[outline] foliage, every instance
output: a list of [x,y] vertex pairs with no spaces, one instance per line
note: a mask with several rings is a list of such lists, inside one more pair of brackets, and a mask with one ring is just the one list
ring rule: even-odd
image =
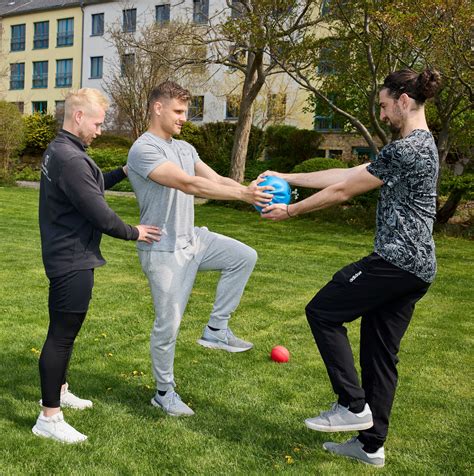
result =
[[28,165],[23,168],[17,167],[14,174],[14,179],[17,181],[27,181],[36,182],[40,180],[40,176],[41,172],[38,168],[34,168]]
[[[210,272],[199,273],[181,326],[176,349],[175,372],[178,392],[197,414],[186,420],[168,417],[149,404],[155,389],[150,367],[149,334],[153,321],[153,306],[147,282],[136,255],[135,244],[103,236],[101,249],[109,264],[96,270],[94,292],[88,315],[75,344],[67,381],[75,395],[94,400],[94,409],[82,412],[64,409],[66,421],[90,437],[84,444],[66,446],[35,437],[30,431],[39,412],[38,357],[47,332],[48,281],[42,267],[37,217],[38,191],[5,187],[0,190],[2,213],[0,240],[5,251],[0,269],[0,290],[2,305],[0,332],[2,372],[0,391],[5,403],[0,421],[1,444],[0,473],[6,475],[158,474],[215,475],[353,475],[472,475],[472,404],[472,323],[468,309],[474,299],[472,241],[437,235],[438,275],[426,296],[418,304],[399,353],[401,376],[392,412],[387,448],[387,467],[377,472],[349,459],[333,457],[320,447],[327,436],[305,429],[302,420],[327,407],[334,397],[323,363],[316,348],[304,314],[305,305],[339,268],[371,252],[373,245],[373,231],[361,229],[349,222],[321,220],[320,215],[277,223],[262,221],[256,212],[243,212],[221,207],[196,206],[196,223],[244,242],[258,251],[259,259],[230,325],[236,334],[255,343],[253,351],[239,355],[207,350],[195,344],[209,316],[219,273]],[[121,197],[107,197],[110,205],[126,223],[137,224],[139,217],[136,199]],[[286,346],[292,355],[288,365],[269,362],[269,352],[276,343]],[[346,326],[357,360],[360,320]]]
[[285,125],[268,126],[265,132],[265,151],[268,159],[285,158],[284,160],[278,159],[281,164],[277,170],[284,172],[290,171],[297,164],[314,157],[318,150],[322,140],[321,134],[313,130],[299,129],[293,126]]
[[474,200],[474,173],[466,173],[462,175],[455,175],[451,172],[445,168],[441,176],[440,187],[440,193],[443,197],[453,192],[461,192],[461,197],[467,200]]
[[88,154],[94,161],[103,172],[106,172],[126,164],[128,156],[128,149],[122,148],[95,148],[89,147],[87,151]]
[[[175,138],[184,140],[192,144],[196,149],[201,159],[208,165],[221,175],[225,176],[229,176],[231,154],[236,124],[229,122],[222,122],[208,123],[198,126],[189,121],[185,123],[180,135]],[[261,156],[263,145],[263,134],[262,130],[252,125],[248,145],[248,163],[254,163]]]
[[[295,166],[291,172],[292,173],[308,173],[335,168],[347,168],[347,163],[341,160],[337,159],[325,158],[320,158],[316,157],[307,160]],[[298,191],[299,200],[302,200],[308,197],[317,192],[317,190],[308,188],[299,188]]]
[[0,183],[11,181],[11,174],[12,158],[22,146],[23,142],[24,130],[21,113],[15,105],[4,101],[0,101]]
[[119,135],[115,135],[108,133],[103,133],[94,140],[92,145],[94,149],[99,148],[125,148],[129,149],[132,146],[133,142],[130,138]]
[[50,114],[36,113],[24,116],[25,132],[25,152],[34,155],[42,155],[49,143],[53,140],[57,133],[57,122],[54,116]]
[[[119,147],[111,148],[96,148],[89,147],[87,153],[94,161],[103,172],[107,172],[123,166],[126,164],[128,156],[128,148]],[[126,178],[114,186],[111,190],[129,192],[133,191],[129,180]]]

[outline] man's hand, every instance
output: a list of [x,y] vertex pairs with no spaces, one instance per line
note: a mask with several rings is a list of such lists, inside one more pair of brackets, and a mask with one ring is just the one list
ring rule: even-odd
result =
[[258,183],[262,181],[258,179],[248,184],[250,185],[243,190],[244,195],[243,200],[248,203],[262,207],[264,207],[273,199],[273,195],[269,193],[265,193],[265,191],[270,191],[275,189],[271,186],[258,186]]
[[263,209],[261,215],[262,218],[269,219],[275,221],[280,221],[285,220],[291,217],[289,210],[289,205],[283,204],[274,204],[269,206],[268,206]]
[[263,179],[267,176],[275,176],[286,180],[285,175],[285,174],[270,170],[267,170],[259,175],[257,179],[259,182],[265,180]]
[[137,225],[136,228],[138,229],[139,233],[138,241],[142,241],[150,244],[155,241],[156,242],[160,241],[161,237],[161,229],[155,226],[143,225]]

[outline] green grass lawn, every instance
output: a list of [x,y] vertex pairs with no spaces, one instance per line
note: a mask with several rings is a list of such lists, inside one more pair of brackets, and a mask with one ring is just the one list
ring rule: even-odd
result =
[[[175,370],[179,393],[197,414],[188,420],[168,417],[150,405],[154,384],[150,369],[149,336],[154,314],[147,282],[139,266],[134,244],[104,237],[102,250],[109,263],[96,271],[94,295],[88,317],[77,340],[70,370],[69,383],[74,393],[94,401],[94,408],[83,412],[65,410],[66,420],[90,437],[84,444],[69,446],[36,437],[30,432],[38,413],[40,395],[37,362],[47,329],[47,283],[41,260],[37,213],[38,191],[26,189],[0,188],[0,241],[1,245],[0,296],[1,341],[0,474],[88,474],[95,475],[136,474],[378,474],[473,474],[473,427],[472,278],[474,274],[472,242],[459,238],[437,237],[438,277],[429,292],[419,304],[400,351],[400,381],[392,415],[384,469],[378,470],[325,453],[320,446],[331,436],[307,430],[302,420],[320,412],[334,400],[326,373],[304,317],[304,307],[317,290],[324,285],[338,268],[371,252],[373,231],[342,224],[327,223],[313,219],[300,219],[275,224],[264,221],[254,212],[207,205],[196,207],[196,223],[246,242],[257,250],[260,257],[241,304],[231,321],[234,332],[256,344],[251,353],[235,354],[209,350],[196,345],[211,309],[218,273],[203,273],[198,277],[178,338]],[[134,198],[109,197],[110,205],[129,223],[137,223],[138,210]],[[272,345],[284,345],[292,352],[289,364],[274,364],[268,358]],[[348,326],[354,349],[358,353],[358,322]],[[334,433],[333,440],[347,440],[348,435]]]

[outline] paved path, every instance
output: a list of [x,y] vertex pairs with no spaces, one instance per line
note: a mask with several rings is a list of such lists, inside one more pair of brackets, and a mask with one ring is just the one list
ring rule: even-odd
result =
[[[19,187],[39,189],[39,182],[23,181],[16,181],[16,183]],[[135,197],[134,192],[129,192],[117,191],[107,190],[104,192],[108,195],[120,196]],[[198,204],[203,204],[207,202],[207,199],[196,197],[195,200],[195,204],[200,205]]]

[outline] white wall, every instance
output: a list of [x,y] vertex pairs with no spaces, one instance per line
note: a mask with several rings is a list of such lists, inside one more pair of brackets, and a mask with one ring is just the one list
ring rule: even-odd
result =
[[[116,23],[122,24],[122,8],[137,8],[137,31],[140,31],[140,24],[155,22],[155,5],[167,3],[171,4],[170,14],[171,20],[181,18],[192,19],[193,9],[193,0],[128,0],[127,2],[115,1],[86,6],[84,10],[83,67],[82,86],[100,89],[104,92],[104,82],[110,73],[113,65],[118,66],[120,61],[114,49],[107,40],[107,30]],[[225,96],[231,93],[239,81],[239,72],[231,73],[227,67],[212,65],[207,67],[206,78],[200,83],[192,86],[183,84],[184,87],[190,87],[192,95],[204,95],[204,113],[203,122],[221,121],[225,119],[226,104]],[[225,0],[210,0],[209,15],[215,23],[220,18],[225,19],[230,13],[227,9]],[[92,15],[97,13],[104,13],[104,37],[91,36],[92,22]],[[90,79],[91,58],[95,56],[103,56],[103,79]],[[291,80],[280,75],[280,80],[273,84],[278,83],[280,88],[281,82],[285,83],[284,89],[288,96],[287,103],[291,105],[298,89],[297,85]],[[287,122],[297,125],[299,119],[289,116]],[[238,87],[233,94],[241,92]],[[301,111],[301,106],[296,107]]]

